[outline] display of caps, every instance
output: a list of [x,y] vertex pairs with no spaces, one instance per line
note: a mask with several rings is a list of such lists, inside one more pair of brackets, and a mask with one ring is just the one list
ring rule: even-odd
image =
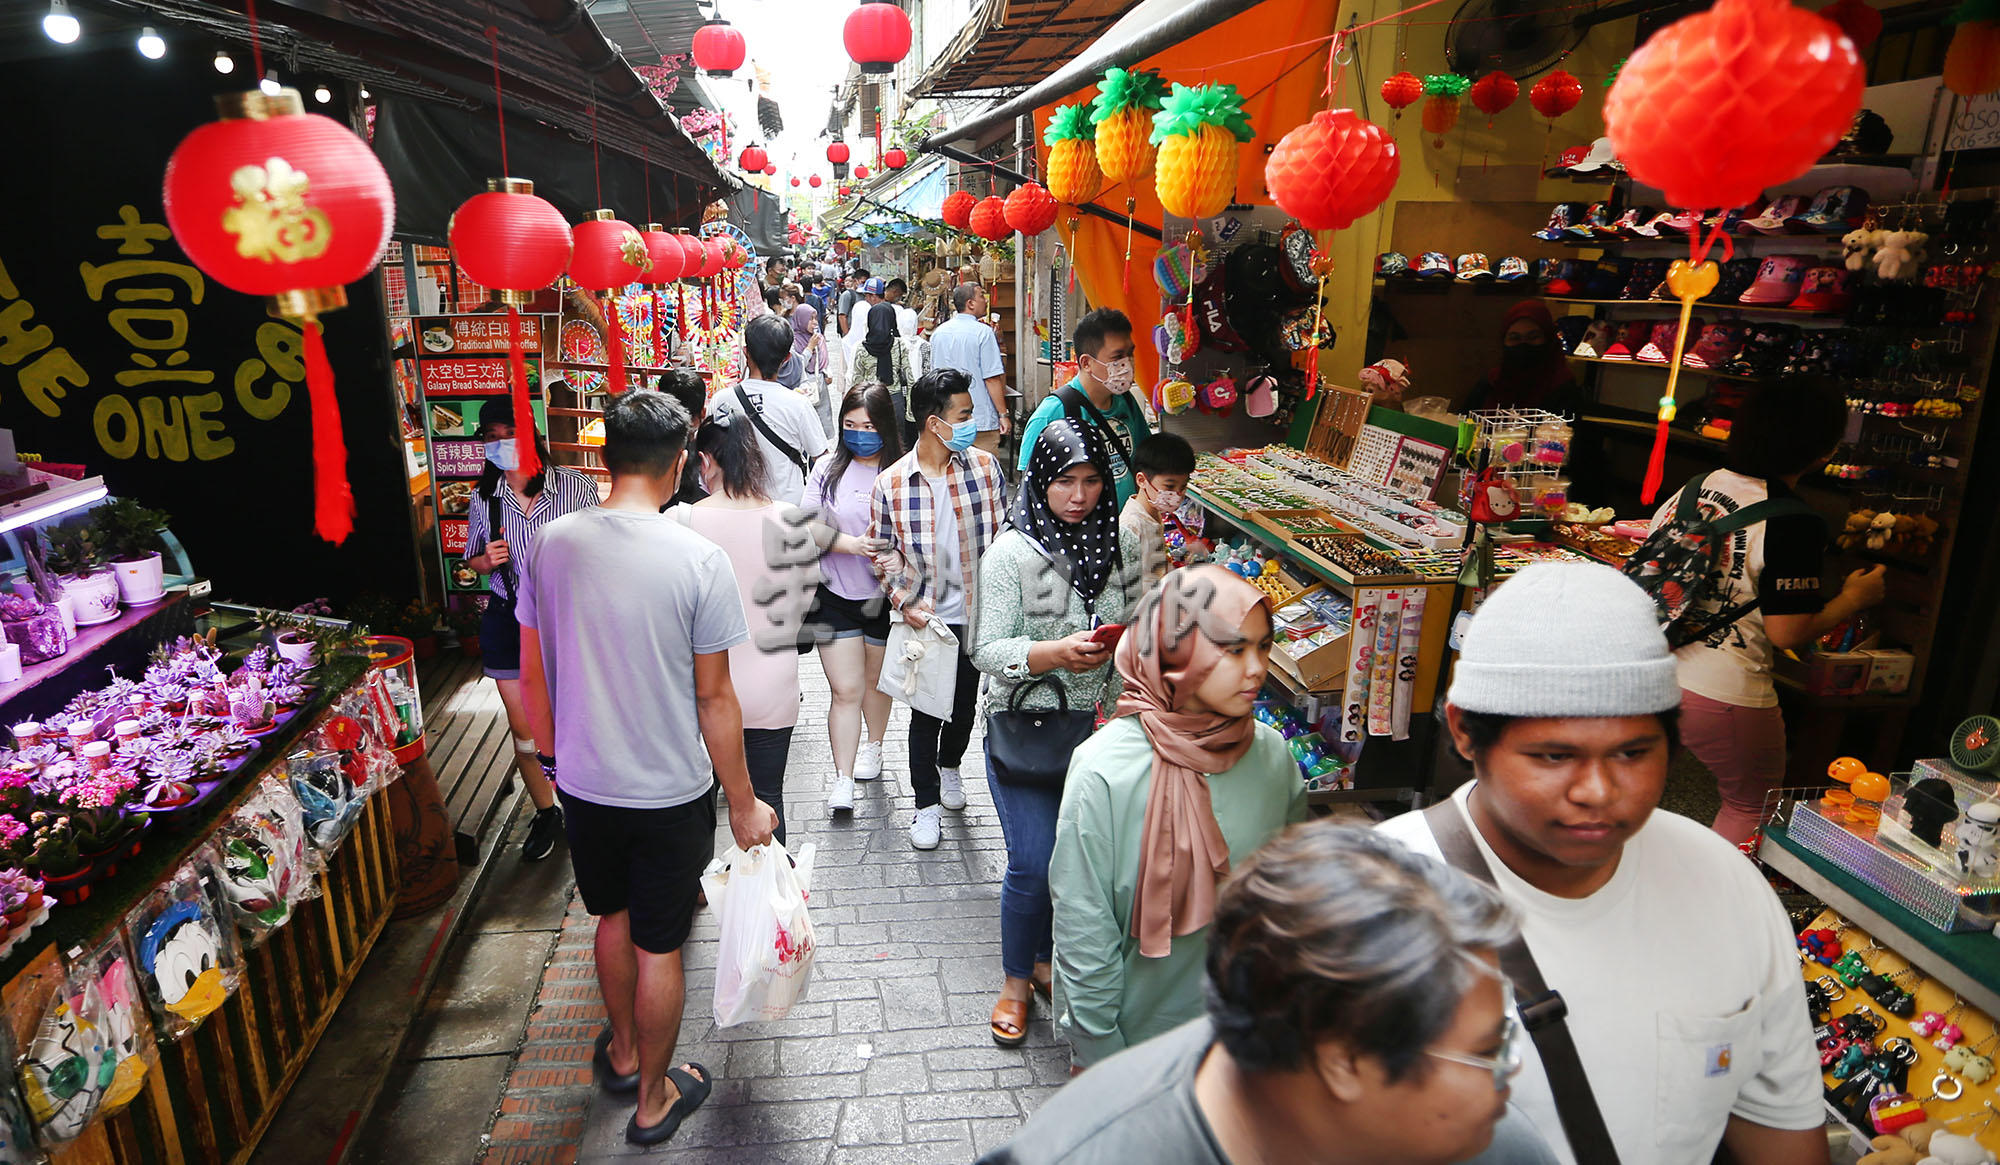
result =
[[1617,298],[1624,285],[1626,274],[1625,268],[1616,261],[1605,258],[1592,262],[1586,261],[1587,275],[1581,282],[1572,278],[1572,282],[1577,288],[1577,298],[1594,299],[1610,299]]
[[1573,354],[1592,320],[1590,316],[1576,315],[1568,315],[1556,319],[1556,329],[1557,339],[1565,354]]
[[1562,241],[1570,237],[1568,232],[1571,225],[1584,220],[1585,208],[1581,203],[1568,202],[1559,204],[1552,208],[1548,224],[1541,230],[1533,232],[1534,237],[1549,241]]
[[1525,261],[1519,256],[1505,256],[1499,263],[1494,275],[1499,281],[1512,282],[1529,277],[1529,270]]
[[1706,223],[1700,210],[1682,210],[1658,225],[1658,234],[1662,236],[1669,235],[1687,235],[1701,229]]
[[1596,202],[1590,204],[1578,220],[1572,222],[1567,229],[1566,236],[1571,239],[1592,239],[1607,231],[1610,219],[1610,204],[1605,202]]
[[1754,212],[1760,212],[1769,204],[1761,198],[1752,203],[1711,214],[1702,220],[1703,233],[1718,229],[1723,233],[1735,233],[1739,224],[1747,217],[1752,217]]
[[1409,274],[1409,263],[1406,257],[1400,253],[1391,251],[1382,253],[1375,260],[1375,274],[1379,277],[1388,277]]
[[1429,250],[1420,256],[1415,272],[1420,276],[1434,278],[1451,276],[1454,272],[1453,266],[1449,257],[1443,253]]
[[1576,166],[1587,158],[1590,152],[1590,148],[1585,146],[1578,146],[1563,150],[1559,155],[1556,164],[1550,172],[1553,176],[1572,172]]
[[1740,255],[1721,264],[1717,285],[1708,295],[1702,297],[1704,301],[1734,301],[1755,282],[1759,268],[1759,260],[1752,256]]
[[1737,350],[1740,345],[1740,331],[1737,326],[1724,323],[1710,324],[1701,329],[1696,343],[1687,350],[1682,362],[1685,367],[1701,370],[1721,367]]
[[1800,195],[1784,195],[1770,200],[1756,216],[1743,219],[1733,227],[1738,231],[1752,231],[1765,234],[1781,234],[1789,231],[1791,222],[1804,212],[1807,200]]
[[1737,298],[1739,302],[1750,304],[1787,305],[1797,297],[1806,270],[1815,264],[1813,258],[1805,255],[1786,254],[1765,256],[1762,261],[1755,280],[1749,288]]
[[1627,209],[1614,218],[1607,229],[1607,233],[1623,237],[1635,237],[1638,227],[1654,218],[1656,213],[1651,206],[1634,206]]
[[1581,336],[1572,349],[1572,355],[1584,358],[1599,359],[1603,358],[1603,353],[1615,339],[1615,333],[1611,321],[1603,319],[1590,319]]
[[1677,217],[1676,212],[1670,210],[1653,212],[1639,219],[1625,232],[1632,238],[1657,238],[1662,237],[1663,228],[1674,222]]
[[1604,350],[1603,358],[1609,360],[1631,360],[1636,352],[1649,341],[1654,324],[1650,321],[1637,320],[1615,325],[1620,333]]
[[1459,255],[1456,263],[1456,277],[1461,280],[1490,279],[1494,277],[1488,256],[1483,253],[1472,252]]
[[1816,194],[1809,208],[1796,219],[1799,226],[1822,233],[1840,234],[1861,226],[1866,217],[1869,201],[1868,193],[1856,186],[1829,186]]
[[1586,152],[1584,157],[1569,168],[1574,173],[1594,173],[1606,170],[1623,172],[1625,168],[1616,155],[1616,151],[1608,137],[1600,137],[1593,142]]
[[[1678,320],[1669,320],[1654,324],[1647,340],[1635,353],[1635,360],[1648,363],[1667,363],[1671,359],[1673,347],[1679,331]],[[1698,333],[1701,323],[1698,317],[1690,321],[1690,330]]]
[[1872,110],[1864,108],[1858,111],[1848,133],[1836,144],[1833,153],[1837,155],[1855,156],[1877,155],[1885,153],[1890,149],[1894,135],[1886,120]]
[[1622,300],[1641,300],[1651,298],[1654,290],[1665,278],[1670,262],[1665,259],[1642,259],[1631,262],[1630,270],[1619,296]]
[[1800,284],[1800,293],[1788,306],[1797,309],[1827,312],[1844,312],[1852,302],[1851,275],[1843,266],[1823,264],[1807,269]]

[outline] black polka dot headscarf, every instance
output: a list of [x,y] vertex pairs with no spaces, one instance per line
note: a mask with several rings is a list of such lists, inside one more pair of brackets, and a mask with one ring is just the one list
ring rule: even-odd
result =
[[[1095,601],[1118,564],[1118,513],[1114,479],[1100,440],[1090,430],[1063,416],[1048,423],[1038,434],[1029,462],[1028,472],[1010,508],[1010,524],[1031,540],[1086,602]],[[1103,491],[1095,508],[1079,523],[1068,523],[1053,513],[1046,498],[1050,485],[1067,470],[1084,462],[1096,466],[1103,480]]]

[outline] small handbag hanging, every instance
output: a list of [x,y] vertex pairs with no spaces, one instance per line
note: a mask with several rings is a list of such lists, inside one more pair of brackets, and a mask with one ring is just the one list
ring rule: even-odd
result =
[[[985,748],[994,779],[1011,786],[1047,789],[1062,789],[1072,753],[1094,732],[1095,710],[1090,708],[1070,710],[1064,685],[1052,673],[1015,687],[1005,711],[989,712]],[[1024,710],[1019,706],[1027,694],[1044,683],[1053,685],[1059,701],[1057,708]]]

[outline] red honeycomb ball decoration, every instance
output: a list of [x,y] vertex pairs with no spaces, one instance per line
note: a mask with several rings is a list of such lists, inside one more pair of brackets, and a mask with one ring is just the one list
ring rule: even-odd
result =
[[1424,95],[1422,78],[1408,71],[1402,71],[1384,80],[1380,88],[1381,99],[1398,112],[1420,100]]
[[944,200],[941,209],[941,218],[946,225],[958,230],[968,229],[972,212],[978,200],[971,193],[964,191],[955,191]]
[[1038,235],[1053,226],[1058,214],[1057,203],[1049,191],[1039,183],[1028,182],[1018,187],[1007,196],[1004,203],[1004,218],[1012,229],[1026,235]]
[[1520,88],[1518,82],[1506,72],[1496,70],[1481,77],[1472,84],[1469,94],[1472,103],[1489,117],[1489,129],[1493,124],[1492,119],[1515,102],[1519,96]]
[[1014,232],[1007,220],[1005,201],[997,196],[990,196],[978,201],[969,215],[969,225],[971,232],[989,241],[1000,241]]
[[1539,114],[1552,121],[1574,109],[1581,99],[1583,90],[1578,78],[1564,70],[1556,69],[1544,76],[1530,89],[1530,102]]
[[1265,181],[1277,204],[1309,230],[1343,229],[1380,206],[1394,187],[1400,173],[1400,157],[1394,141],[1386,131],[1347,109],[1316,112],[1311,120],[1287,133],[1275,146],[1266,164]]

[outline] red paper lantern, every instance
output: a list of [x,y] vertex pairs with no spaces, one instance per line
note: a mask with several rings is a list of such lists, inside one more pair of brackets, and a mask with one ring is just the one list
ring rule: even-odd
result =
[[1422,78],[1405,70],[1387,78],[1381,85],[1380,92],[1384,101],[1398,112],[1420,100],[1424,95]]
[[1834,22],[1847,34],[1859,51],[1866,51],[1879,37],[1883,27],[1883,17],[1879,11],[1862,0],[1835,0],[1835,2],[1819,10],[1819,15]]
[[367,144],[330,118],[305,114],[299,93],[285,88],[274,95],[252,92],[217,97],[219,121],[197,128],[181,142],[167,164],[162,192],[167,222],[181,248],[198,268],[233,291],[270,298],[273,313],[300,321],[313,426],[315,528],[319,536],[338,545],[353,530],[353,506],[344,436],[318,315],[346,305],[345,287],[378,265],[394,222],[394,197],[385,171]]
[[[1738,206],[1805,172],[1848,131],[1862,98],[1866,72],[1851,40],[1833,22],[1781,0],[1719,0],[1713,8],[1681,20],[1657,32],[1628,59],[1606,100],[1604,111],[1606,134],[1634,180],[1660,188],[1673,205],[1695,208]],[[1738,120],[1721,114],[1746,109],[1767,110],[1771,116]]]
[[1573,75],[1564,70],[1558,69],[1543,76],[1530,90],[1530,102],[1540,114],[1552,121],[1573,109],[1580,101],[1582,94],[1582,83]]
[[858,164],[853,167],[853,174],[856,179],[865,179],[869,177],[870,171],[866,165]]
[[747,48],[743,36],[727,21],[718,18],[710,21],[697,30],[692,41],[692,54],[698,67],[714,76],[728,78],[745,63]]
[[777,167],[773,164],[768,164],[762,169],[766,176],[775,176],[777,172]]
[[842,184],[837,189],[838,195],[843,198],[849,197],[853,189],[848,185]]
[[808,181],[810,186],[816,188],[822,186],[823,180],[821,176],[815,174],[810,177]]
[[978,201],[970,213],[969,226],[972,233],[990,241],[1000,241],[1014,232],[1007,220],[1005,201],[995,195]]
[[722,238],[718,236],[709,236],[700,241],[704,252],[701,266],[696,273],[700,278],[709,278],[718,274],[725,268],[726,256]]
[[801,187],[801,179],[794,177],[790,181],[791,186],[796,187]]
[[655,287],[669,285],[683,276],[688,261],[679,237],[667,231],[659,224],[648,224],[642,235],[652,266],[639,280],[646,286]]
[[1291,130],[1277,143],[1266,163],[1265,183],[1278,206],[1309,230],[1341,230],[1380,206],[1395,186],[1400,173],[1400,158],[1394,139],[1382,128],[1362,118],[1350,109],[1317,112],[1308,122]]
[[943,201],[940,214],[943,222],[948,226],[958,230],[968,229],[971,214],[978,200],[968,191],[955,191]]
[[759,146],[753,145],[744,149],[739,159],[740,168],[747,172],[754,172],[764,169],[768,162],[767,152]]
[[912,45],[913,33],[908,15],[892,0],[866,0],[846,17],[843,32],[843,41],[850,58],[859,64],[863,74],[885,74],[906,57]]
[[579,287],[590,292],[613,292],[640,281],[650,267],[651,259],[645,241],[633,226],[617,218],[614,211],[600,208],[574,227],[575,247],[568,274]]
[[1014,189],[1006,198],[1004,204],[1004,216],[1007,224],[1014,230],[1030,236],[1037,235],[1049,229],[1055,222],[1058,212],[1056,201],[1047,189],[1039,183],[1029,182]]
[[850,147],[843,141],[836,139],[829,144],[826,150],[826,157],[829,163],[836,165],[846,164],[851,156]]
[[1479,78],[1471,87],[1469,95],[1474,105],[1489,116],[1489,129],[1492,124],[1492,118],[1515,102],[1519,94],[1519,83],[1504,71],[1494,71]]
[[749,254],[740,242],[731,236],[719,236],[724,270],[739,270],[749,263]]
[[[467,278],[493,292],[507,308],[509,336],[509,367],[516,417],[532,416],[520,335],[519,309],[526,306],[537,292],[552,285],[568,266],[573,246],[569,225],[553,205],[534,195],[533,183],[521,178],[488,179],[488,191],[474,196],[454,212],[447,229],[454,259]],[[517,425],[517,454],[521,470],[532,476],[541,468],[531,425]]]
[[908,164],[908,156],[905,150],[898,147],[893,147],[882,154],[882,162],[892,170],[900,170]]

